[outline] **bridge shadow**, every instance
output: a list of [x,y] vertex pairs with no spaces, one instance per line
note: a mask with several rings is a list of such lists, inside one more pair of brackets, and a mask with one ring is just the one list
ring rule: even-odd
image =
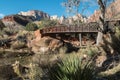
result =
[[[47,36],[51,36],[50,37],[58,40],[62,43],[64,44],[60,47],[58,47],[60,48],[56,50],[59,51],[61,47],[65,47],[64,52],[65,50],[66,55],[67,54],[74,52],[78,52],[78,51],[80,48],[80,46],[77,46],[71,43],[73,42],[71,41],[77,41],[77,38],[71,37],[70,33],[69,35],[62,34],[58,34],[56,37],[56,34],[50,34]],[[76,40],[74,40],[74,39],[75,39]]]
[[64,42],[64,47],[66,47],[66,49],[67,49],[65,53],[69,54],[70,53],[75,52],[79,52],[77,51],[81,48],[77,47],[74,46],[74,45],[69,42]]

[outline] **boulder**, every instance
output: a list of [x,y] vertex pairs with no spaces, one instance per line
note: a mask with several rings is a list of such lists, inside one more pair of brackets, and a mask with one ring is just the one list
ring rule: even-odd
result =
[[49,37],[44,37],[40,39],[36,38],[28,42],[27,44],[29,48],[32,48],[32,51],[36,53],[49,53],[50,51],[54,51],[63,45],[63,43],[59,40]]
[[107,57],[105,56],[98,56],[96,60],[96,66],[101,67],[102,67],[102,66],[104,62],[105,60],[106,62]]
[[49,46],[49,50],[50,49],[53,51],[56,49],[60,48],[63,44],[60,40],[54,39],[52,39],[51,42],[50,41],[48,48]]
[[41,38],[41,34],[40,30],[36,30],[34,33],[34,35],[36,39],[36,40],[40,40]]

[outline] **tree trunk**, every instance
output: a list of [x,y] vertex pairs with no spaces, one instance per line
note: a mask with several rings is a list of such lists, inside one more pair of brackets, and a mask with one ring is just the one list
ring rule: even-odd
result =
[[105,15],[106,3],[105,3],[101,0],[97,0],[100,7],[101,14],[99,20],[99,24],[102,31],[97,33],[99,34],[98,35],[96,41],[96,45],[100,45],[101,42],[102,44],[103,40],[103,33],[105,30],[104,31],[105,27]]
[[97,46],[101,44],[99,43],[103,43],[103,33],[102,32],[98,32],[97,39],[96,40],[96,44]]

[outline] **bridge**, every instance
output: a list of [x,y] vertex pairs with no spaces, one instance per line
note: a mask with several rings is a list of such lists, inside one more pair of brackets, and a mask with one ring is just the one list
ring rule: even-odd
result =
[[[46,35],[54,37],[57,37],[58,35],[62,38],[61,39],[68,37],[64,34],[71,34],[69,35],[77,34],[78,35],[77,39],[79,40],[80,44],[81,47],[82,45],[82,40],[86,40],[88,39],[83,39],[83,35],[86,34],[97,34],[98,33],[100,28],[98,23],[96,22],[92,22],[90,23],[83,23],[79,25],[70,25],[68,26],[62,25],[50,27],[48,27],[41,29],[41,33],[43,36]],[[120,25],[120,20],[110,20],[106,21],[106,22],[110,29],[111,27],[111,29],[115,26],[116,26]]]
[[94,32],[98,32],[99,24],[94,22],[95,23],[89,23],[87,24],[83,23],[79,25],[73,26],[72,25],[66,26],[61,26],[63,25],[59,26],[49,27],[42,29],[42,34],[46,34],[55,33],[81,33],[85,32],[83,33],[88,32],[89,33]]
[[[41,29],[41,33],[44,37],[45,35],[50,36],[56,38],[60,37],[59,38],[59,39],[66,40],[71,42],[73,40],[79,41],[80,44],[78,45],[80,46],[84,45],[82,43],[83,39],[83,35],[87,33],[96,33],[97,35],[98,32],[99,24],[95,22],[91,22],[93,23],[86,23],[88,24],[84,23],[83,23],[79,25],[72,25],[66,26],[62,25],[50,27],[48,27]],[[73,36],[75,37],[70,37]],[[85,43],[85,38],[84,41]]]

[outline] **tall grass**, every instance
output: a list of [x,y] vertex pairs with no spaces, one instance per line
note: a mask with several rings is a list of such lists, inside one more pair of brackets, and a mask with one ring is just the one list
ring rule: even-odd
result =
[[95,80],[96,75],[95,68],[93,65],[92,61],[88,61],[84,62],[81,60],[83,59],[76,56],[70,56],[68,57],[67,57],[64,59],[59,63],[51,68],[50,69],[49,71],[51,72],[49,74],[50,80]]

